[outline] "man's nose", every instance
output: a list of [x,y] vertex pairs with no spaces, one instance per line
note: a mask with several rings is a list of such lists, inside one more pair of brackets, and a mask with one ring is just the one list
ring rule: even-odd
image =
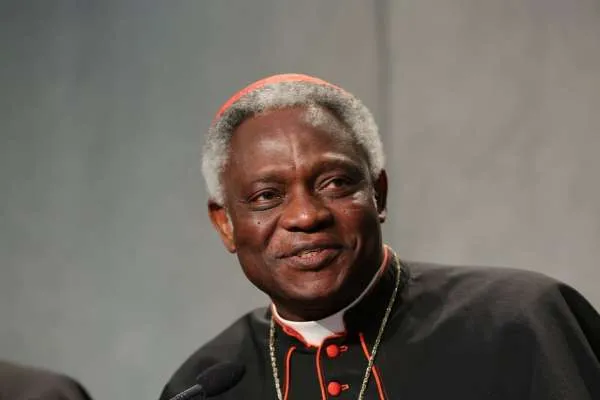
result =
[[319,197],[304,188],[289,193],[280,222],[285,229],[291,231],[302,231],[306,232],[317,231],[332,223],[333,219],[333,215],[330,210]]

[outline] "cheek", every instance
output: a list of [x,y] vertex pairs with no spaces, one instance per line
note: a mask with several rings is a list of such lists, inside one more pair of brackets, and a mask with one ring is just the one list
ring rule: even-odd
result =
[[[376,204],[373,200],[373,197],[364,192],[359,192],[352,197],[352,199],[339,208],[340,220],[341,224],[345,227],[363,227],[378,221],[378,216]],[[352,229],[348,231],[360,232],[361,230]]]
[[266,242],[267,244],[271,236],[275,220],[271,215],[261,214],[257,216],[248,216],[244,218],[240,218],[238,223],[234,227],[234,235],[238,249],[238,251],[251,250],[257,250],[263,248]]

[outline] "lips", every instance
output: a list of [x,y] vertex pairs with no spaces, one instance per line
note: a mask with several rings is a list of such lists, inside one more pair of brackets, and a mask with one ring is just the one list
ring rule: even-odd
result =
[[307,243],[305,244],[297,245],[289,251],[282,254],[280,258],[294,267],[307,270],[317,270],[323,268],[328,265],[340,254],[342,246],[331,243]]

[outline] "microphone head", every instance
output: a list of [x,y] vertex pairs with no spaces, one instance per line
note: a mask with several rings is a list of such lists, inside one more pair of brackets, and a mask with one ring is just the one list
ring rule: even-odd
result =
[[220,362],[203,371],[196,379],[196,383],[202,387],[207,397],[218,395],[228,390],[237,384],[241,379],[245,372],[245,367],[243,364],[232,362]]

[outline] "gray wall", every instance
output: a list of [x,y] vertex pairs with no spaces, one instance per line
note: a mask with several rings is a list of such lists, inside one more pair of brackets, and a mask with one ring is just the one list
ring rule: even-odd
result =
[[600,189],[598,183],[600,135],[600,2],[589,0],[540,0],[302,1],[5,1],[0,1],[0,357],[47,367],[76,376],[97,399],[156,398],[165,381],[187,355],[249,308],[267,301],[245,281],[234,258],[224,252],[205,215],[206,197],[198,166],[202,134],[220,103],[246,83],[272,73],[298,71],[325,77],[353,91],[373,109],[384,131],[392,186],[386,238],[406,258],[443,262],[511,266],[541,271],[575,285],[599,308],[597,259],[600,255]]

